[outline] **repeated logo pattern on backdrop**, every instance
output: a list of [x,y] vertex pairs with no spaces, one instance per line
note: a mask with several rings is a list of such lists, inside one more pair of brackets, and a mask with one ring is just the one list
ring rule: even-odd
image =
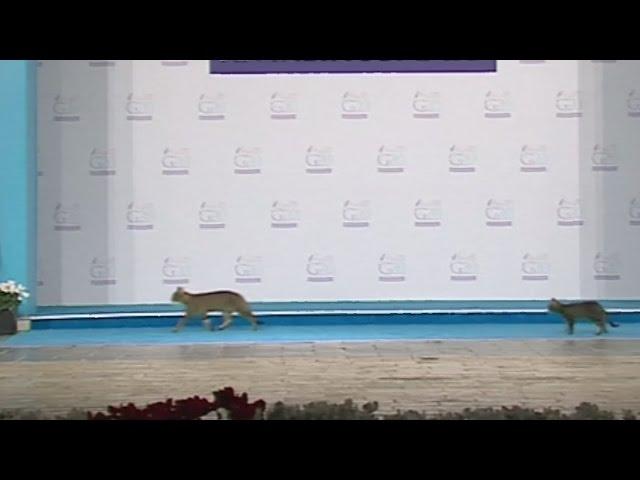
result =
[[640,293],[640,256],[636,252],[640,237],[640,135],[640,61],[499,61],[497,71],[469,67],[465,73],[383,74],[233,75],[236,65],[223,63],[226,75],[211,75],[209,61],[166,60],[156,61],[39,61],[39,302],[48,305],[166,303],[176,285],[195,290],[236,289],[253,301],[415,300],[452,299],[636,298]]

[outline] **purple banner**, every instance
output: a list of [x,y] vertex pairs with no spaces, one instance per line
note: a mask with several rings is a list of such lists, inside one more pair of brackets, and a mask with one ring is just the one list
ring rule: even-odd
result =
[[381,73],[479,73],[496,72],[497,66],[497,60],[210,60],[210,74],[315,74],[329,73],[336,74]]

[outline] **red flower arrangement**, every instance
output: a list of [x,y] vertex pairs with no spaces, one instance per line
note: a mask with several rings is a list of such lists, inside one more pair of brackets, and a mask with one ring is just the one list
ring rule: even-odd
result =
[[230,420],[254,420],[258,414],[262,419],[266,406],[266,402],[261,399],[251,403],[248,402],[248,397],[245,392],[240,396],[236,396],[232,387],[227,387],[214,393],[214,398],[213,409],[217,410],[221,408],[228,411]]
[[[88,420],[197,420],[211,412],[223,409],[228,412],[228,417],[232,420],[252,420],[258,417],[262,418],[267,404],[261,399],[252,403],[248,403],[248,397],[246,393],[238,396],[230,386],[212,393],[214,397],[214,402],[197,396],[175,401],[169,399],[164,402],[152,403],[141,409],[131,403],[117,407],[109,406],[106,414],[99,412],[95,414],[88,413]],[[217,417],[221,418],[220,412]]]

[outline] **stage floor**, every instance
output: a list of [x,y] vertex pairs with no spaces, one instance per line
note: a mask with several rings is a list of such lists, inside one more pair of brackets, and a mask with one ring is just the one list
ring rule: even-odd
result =
[[[577,325],[574,336],[567,335],[563,323],[472,323],[359,324],[293,325],[265,324],[257,331],[253,331],[243,320],[239,319],[228,330],[208,332],[196,321],[178,333],[173,333],[170,324],[161,327],[73,328],[36,329],[5,338],[0,341],[0,346],[17,347],[108,345],[170,345],[272,343],[321,342],[363,342],[419,340],[489,340],[508,339],[513,340],[538,339],[577,340],[594,339],[597,329],[593,324],[581,323]],[[610,340],[629,339],[640,340],[640,322],[621,323],[619,328],[609,327],[609,333],[602,337]]]

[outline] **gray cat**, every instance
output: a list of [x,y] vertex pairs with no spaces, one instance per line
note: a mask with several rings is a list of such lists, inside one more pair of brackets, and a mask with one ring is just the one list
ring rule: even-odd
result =
[[607,318],[607,313],[604,309],[598,302],[594,301],[581,302],[569,304],[564,304],[553,298],[552,298],[548,306],[548,310],[562,315],[567,324],[569,334],[574,334],[574,323],[579,319],[586,319],[595,323],[599,328],[597,335],[604,333],[608,333],[606,327],[607,323],[611,326],[615,328],[619,326]]

